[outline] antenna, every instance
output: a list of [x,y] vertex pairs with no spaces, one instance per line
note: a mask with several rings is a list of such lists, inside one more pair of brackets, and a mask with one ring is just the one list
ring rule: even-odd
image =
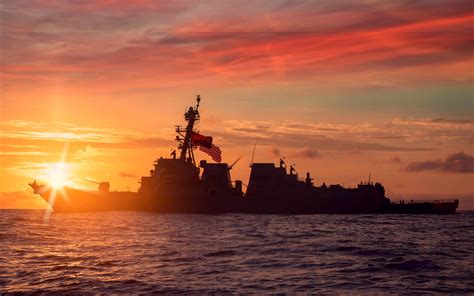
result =
[[238,157],[228,168],[228,170],[231,170],[235,165],[241,158],[242,157]]
[[200,107],[199,106],[201,100],[200,95],[197,95],[196,100],[197,101],[196,110]]
[[371,175],[370,171],[369,173],[368,181],[368,185],[370,185]]
[[96,184],[100,184],[100,182],[94,181],[89,179],[83,178],[81,178],[82,180]]
[[251,160],[250,167],[252,167],[254,159],[256,148],[257,144],[257,140],[258,138],[256,137],[254,145],[254,147]]

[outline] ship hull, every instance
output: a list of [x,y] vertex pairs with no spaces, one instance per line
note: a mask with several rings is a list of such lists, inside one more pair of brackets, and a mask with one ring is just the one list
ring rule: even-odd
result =
[[140,203],[137,193],[131,192],[111,192],[89,191],[78,190],[69,188],[65,188],[61,190],[48,189],[40,193],[41,197],[53,208],[55,212],[71,212],[69,213],[83,212],[121,211],[134,211],[141,210]]
[[399,214],[437,214],[441,215],[448,214],[454,214],[459,204],[458,200],[454,200],[448,201],[415,202],[391,203],[388,213]]
[[59,191],[48,188],[41,191],[40,196],[57,212],[69,213],[88,212],[119,211],[137,211],[171,213],[219,213],[244,212],[242,200],[242,195],[234,192],[218,192],[202,189],[203,190],[181,188],[181,190],[165,190],[152,194],[146,194],[134,192],[111,192],[89,191],[78,190],[70,188],[65,188]]
[[114,211],[140,211],[164,213],[185,213],[208,214],[231,213],[276,214],[454,214],[458,206],[458,201],[447,202],[401,203],[391,203],[389,199],[361,193],[331,194],[315,194],[308,196],[263,196],[251,198],[230,192],[216,192],[211,190],[191,188],[172,191],[164,189],[161,193],[149,194],[142,194],[135,192],[112,192],[86,191],[67,188],[57,191],[48,188],[40,193],[41,197],[52,206],[55,212],[72,213]]

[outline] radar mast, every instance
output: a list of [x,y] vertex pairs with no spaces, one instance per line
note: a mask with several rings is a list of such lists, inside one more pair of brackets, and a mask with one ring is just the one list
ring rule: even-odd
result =
[[179,159],[183,160],[187,160],[187,157],[191,159],[195,166],[195,160],[193,152],[193,147],[191,141],[192,136],[194,132],[194,126],[196,125],[200,118],[198,109],[201,101],[200,95],[197,95],[196,99],[197,103],[195,107],[191,107],[185,112],[184,117],[187,122],[186,130],[181,129],[181,126],[176,126],[176,131],[178,135],[176,139],[178,142],[178,148],[180,151],[180,155]]

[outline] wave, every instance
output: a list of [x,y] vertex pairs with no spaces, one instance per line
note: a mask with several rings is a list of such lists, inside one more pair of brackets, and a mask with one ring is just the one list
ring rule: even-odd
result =
[[427,293],[474,294],[474,232],[468,231],[474,223],[474,212],[465,212],[452,216],[427,217],[363,215],[352,216],[326,215],[293,216],[236,214],[215,216],[197,215],[165,215],[125,212],[66,215],[53,215],[48,224],[43,224],[43,211],[0,211],[0,221],[10,221],[0,224],[0,294],[16,293],[99,294],[231,294],[311,293],[334,294],[414,294]]

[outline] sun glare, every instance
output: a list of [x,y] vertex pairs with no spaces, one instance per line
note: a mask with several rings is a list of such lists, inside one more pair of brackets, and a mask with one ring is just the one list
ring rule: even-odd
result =
[[68,182],[70,169],[68,164],[61,162],[57,163],[55,163],[51,164],[49,168],[47,169],[47,173],[48,181],[49,185],[55,188],[60,188],[65,186]]

